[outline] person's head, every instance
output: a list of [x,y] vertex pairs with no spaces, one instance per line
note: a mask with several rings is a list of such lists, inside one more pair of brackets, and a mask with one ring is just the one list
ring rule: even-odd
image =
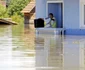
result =
[[53,14],[51,13],[49,13],[49,18],[53,18]]

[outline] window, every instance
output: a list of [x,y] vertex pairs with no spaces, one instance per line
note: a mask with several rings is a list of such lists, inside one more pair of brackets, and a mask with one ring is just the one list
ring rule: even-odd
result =
[[84,26],[85,24],[85,4],[84,6]]
[[80,0],[80,28],[85,28],[85,0]]

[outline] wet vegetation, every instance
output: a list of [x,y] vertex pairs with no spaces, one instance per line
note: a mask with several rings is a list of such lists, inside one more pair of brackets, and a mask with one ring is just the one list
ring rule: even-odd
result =
[[21,13],[22,9],[31,1],[29,0],[10,0],[7,7],[5,7],[0,4],[0,18],[12,18],[12,20],[18,23],[23,23],[23,13]]

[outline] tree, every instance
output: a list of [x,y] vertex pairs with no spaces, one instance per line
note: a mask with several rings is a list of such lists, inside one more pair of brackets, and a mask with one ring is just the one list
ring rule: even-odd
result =
[[8,16],[6,7],[4,7],[4,6],[0,4],[0,18],[7,18]]
[[21,10],[28,4],[30,0],[10,0],[10,2],[8,8],[8,14],[11,16],[15,14],[16,12],[18,15],[22,15]]

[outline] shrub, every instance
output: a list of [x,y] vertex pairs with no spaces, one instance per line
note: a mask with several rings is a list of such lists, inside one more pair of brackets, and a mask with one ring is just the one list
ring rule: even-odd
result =
[[21,12],[24,7],[31,1],[29,0],[10,0],[10,2],[8,8],[8,14],[11,16],[15,14],[16,12],[17,14],[22,16],[22,13]]
[[8,18],[10,16],[8,16],[6,7],[4,7],[4,6],[0,4],[0,18]]
[[24,18],[17,14],[13,14],[15,15],[11,16],[13,22],[14,21],[18,23],[23,23],[24,22]]

